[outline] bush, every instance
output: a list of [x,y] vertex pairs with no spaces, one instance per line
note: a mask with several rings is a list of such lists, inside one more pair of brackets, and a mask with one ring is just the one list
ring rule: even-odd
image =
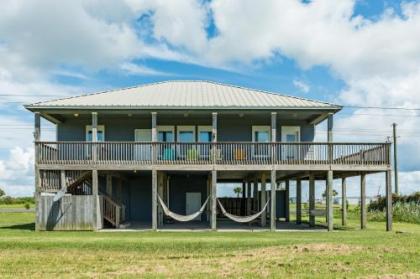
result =
[[34,198],[32,197],[16,197],[16,198],[8,196],[5,196],[0,198],[0,204],[23,204],[27,203],[30,204],[34,204],[35,202]]
[[30,209],[30,204],[29,203],[25,203],[24,207],[27,211],[28,210]]
[[[395,221],[413,223],[420,224],[420,203],[414,202],[397,202],[393,207],[393,220]],[[386,221],[386,216],[385,211],[373,210],[375,211],[369,211],[368,216],[369,220],[374,221]]]
[[[417,204],[420,204],[420,192],[416,192],[412,194],[411,195],[401,196],[393,194],[392,197],[392,204],[395,205],[398,203],[409,203],[413,202]],[[384,211],[386,207],[386,197],[379,197],[378,200],[371,202],[368,207],[368,211]]]

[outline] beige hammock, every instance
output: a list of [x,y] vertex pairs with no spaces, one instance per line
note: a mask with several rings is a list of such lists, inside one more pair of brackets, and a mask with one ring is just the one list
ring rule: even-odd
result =
[[181,215],[173,212],[168,208],[158,194],[158,199],[161,206],[165,214],[173,219],[181,222],[185,222],[192,221],[203,213],[207,204],[209,200],[209,196],[206,200],[200,209],[200,210],[192,214],[188,215]]
[[224,215],[235,222],[244,223],[250,222],[258,218],[266,209],[268,205],[270,200],[268,200],[260,212],[258,212],[252,215],[246,216],[240,216],[231,214],[226,211],[221,202],[217,198],[218,203],[223,214]]

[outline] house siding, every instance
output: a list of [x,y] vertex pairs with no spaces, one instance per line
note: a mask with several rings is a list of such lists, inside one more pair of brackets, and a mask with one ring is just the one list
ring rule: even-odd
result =
[[[236,117],[230,116],[220,116],[218,120],[218,141],[252,141],[252,125],[261,125],[270,126],[270,121],[269,117],[253,116]],[[135,129],[151,129],[151,120],[146,118],[99,118],[98,125],[105,125],[105,141],[134,141],[134,133]],[[71,119],[57,125],[57,141],[85,141],[85,126],[91,124],[88,119]],[[315,134],[315,127],[304,121],[297,121],[282,119],[277,120],[277,141],[281,141],[281,126],[301,126],[301,141],[313,141]],[[211,125],[211,117],[205,118],[172,117],[174,118],[165,117],[159,120],[158,116],[158,125],[171,125],[175,126],[180,125]]]

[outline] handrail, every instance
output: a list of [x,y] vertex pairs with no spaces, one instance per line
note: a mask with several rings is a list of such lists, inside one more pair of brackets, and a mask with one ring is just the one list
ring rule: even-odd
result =
[[102,201],[102,206],[103,218],[105,219],[118,228],[120,224],[120,223],[124,221],[124,217],[123,206],[112,200],[109,196],[102,194],[101,193]]
[[114,164],[125,165],[145,165],[149,164],[166,165],[171,164],[238,165],[244,165],[248,164],[263,165],[275,164],[282,165],[352,165],[356,164],[367,165],[389,165],[390,160],[389,155],[390,143],[350,143],[336,142],[332,143],[318,142],[274,142],[266,143],[244,142],[181,143],[177,142],[139,142],[119,141],[97,142],[69,141],[53,142],[36,141],[37,162],[41,164],[87,164],[110,165]]

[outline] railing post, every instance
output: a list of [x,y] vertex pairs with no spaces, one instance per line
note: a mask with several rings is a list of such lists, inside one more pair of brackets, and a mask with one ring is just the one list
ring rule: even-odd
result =
[[275,165],[276,161],[276,147],[275,145],[277,133],[277,112],[271,112],[271,140],[272,144],[271,148],[272,156],[271,161],[272,159],[272,165]]
[[118,228],[119,228],[120,222],[120,214],[121,214],[120,210],[120,206],[116,205],[115,206],[115,210],[116,208],[115,215],[115,227]]
[[92,158],[93,162],[96,162],[97,160],[97,144],[96,146],[97,138],[97,125],[98,123],[97,112],[93,112],[91,113],[92,119],[92,150],[91,148],[92,154]]

